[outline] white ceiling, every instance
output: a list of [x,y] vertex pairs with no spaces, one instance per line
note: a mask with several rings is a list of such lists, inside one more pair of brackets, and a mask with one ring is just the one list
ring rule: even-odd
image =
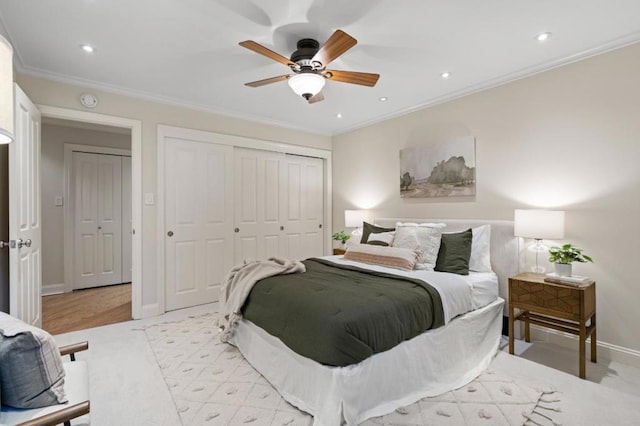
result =
[[[14,46],[17,72],[192,107],[322,134],[336,134],[615,48],[640,41],[640,0],[223,0],[0,0],[0,30]],[[285,81],[258,88],[244,87],[244,83],[289,73],[287,67],[239,46],[238,42],[251,39],[287,57],[294,51],[298,38],[316,38],[321,44],[338,28],[358,39],[358,44],[331,64],[332,69],[379,73],[381,77],[375,88],[329,81],[324,89],[325,101],[310,105],[293,93]],[[536,34],[549,31],[553,36],[542,44],[535,40]],[[83,42],[95,46],[95,52],[87,55],[79,47]],[[447,81],[439,76],[444,70],[453,74]],[[382,96],[389,97],[387,102],[377,101]]]

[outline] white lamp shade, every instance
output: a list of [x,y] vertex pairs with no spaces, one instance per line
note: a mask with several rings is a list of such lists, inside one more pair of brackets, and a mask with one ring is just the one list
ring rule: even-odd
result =
[[370,214],[368,210],[345,210],[345,227],[351,228],[355,228],[362,227],[364,221],[370,221]]
[[13,141],[14,117],[13,74],[13,67],[12,63],[13,49],[6,39],[0,36],[0,144],[6,144]]
[[301,73],[293,76],[288,79],[288,83],[291,88],[297,95],[305,97],[312,97],[321,91],[325,84],[325,78],[317,74],[311,73]]
[[519,237],[539,239],[559,239],[564,237],[565,211],[543,210],[524,210],[516,209],[514,215],[514,235]]

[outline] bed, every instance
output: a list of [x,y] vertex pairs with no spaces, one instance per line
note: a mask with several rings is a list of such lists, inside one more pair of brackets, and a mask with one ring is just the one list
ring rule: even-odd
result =
[[[445,321],[443,326],[426,331],[400,343],[390,349],[376,353],[356,363],[336,366],[323,364],[293,351],[279,339],[247,319],[240,321],[231,341],[251,364],[272,384],[289,403],[313,415],[315,426],[356,425],[372,417],[383,415],[428,396],[434,396],[465,385],[487,368],[499,345],[508,277],[519,270],[518,241],[513,235],[513,222],[502,221],[429,220],[446,224],[446,232],[455,232],[484,225],[491,226],[491,272],[471,273],[467,276],[445,277],[444,282],[435,276],[442,273],[423,271],[408,273],[393,271],[381,266],[365,265],[335,256],[324,257],[327,263],[375,269],[400,275],[417,275],[433,284],[441,295]],[[469,294],[462,302],[446,291],[467,287]],[[393,227],[396,222],[407,222],[411,219],[376,219],[378,225]]]

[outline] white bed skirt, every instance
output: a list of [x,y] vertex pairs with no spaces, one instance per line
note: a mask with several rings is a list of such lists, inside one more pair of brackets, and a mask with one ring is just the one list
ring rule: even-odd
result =
[[443,327],[426,332],[385,352],[377,354],[357,364],[345,367],[328,367],[295,353],[279,340],[251,322],[244,320],[240,323],[233,338],[233,342],[252,366],[262,374],[280,393],[289,403],[314,416],[314,426],[356,425],[372,417],[380,416],[429,396],[434,396],[463,386],[471,381],[487,368],[498,349],[502,327],[503,299],[500,298],[489,305],[456,318]]

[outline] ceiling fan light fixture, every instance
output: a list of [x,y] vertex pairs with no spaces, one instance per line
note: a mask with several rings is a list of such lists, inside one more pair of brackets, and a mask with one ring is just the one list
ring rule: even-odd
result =
[[325,78],[318,74],[310,73],[300,73],[302,74],[297,74],[291,77],[287,80],[290,87],[296,94],[306,99],[308,99],[320,92],[325,84]]

